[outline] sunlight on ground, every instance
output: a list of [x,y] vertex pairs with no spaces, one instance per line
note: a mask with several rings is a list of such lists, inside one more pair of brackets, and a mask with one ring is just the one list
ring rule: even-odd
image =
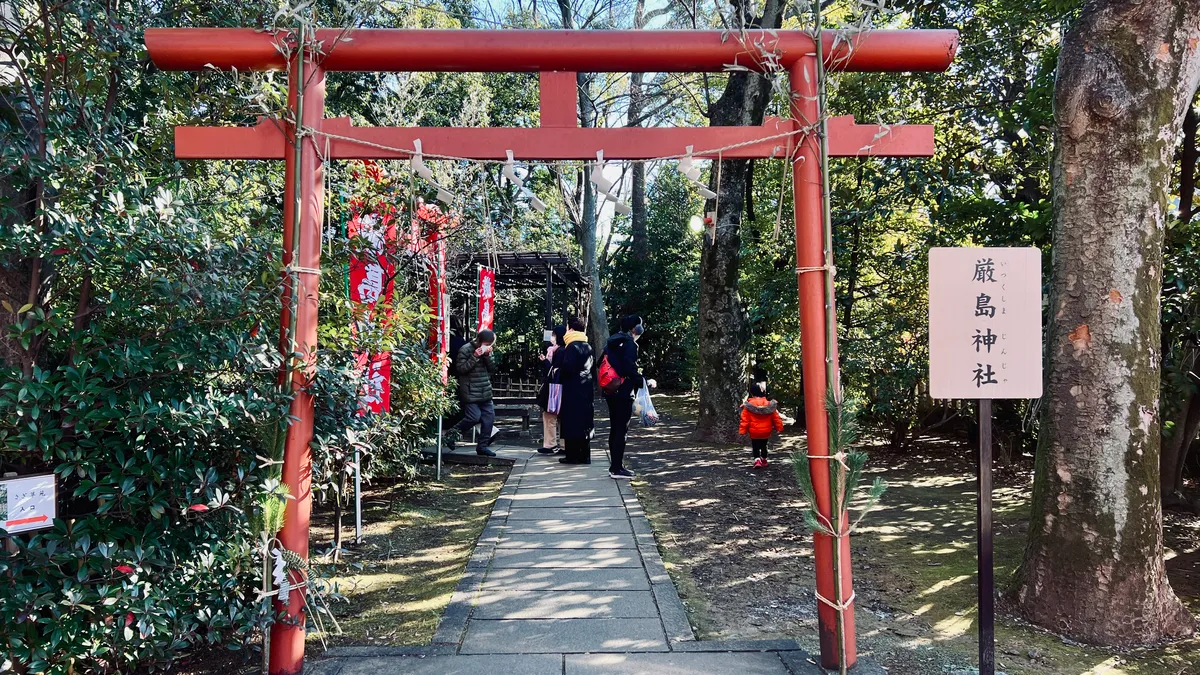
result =
[[[698,634],[707,639],[793,637],[815,650],[815,603],[812,599],[811,535],[804,532],[801,516],[806,505],[784,457],[771,472],[750,472],[741,467],[742,454],[722,446],[686,444],[688,422],[678,421],[645,431],[634,441],[636,468],[643,478],[633,483],[652,522],[672,578],[676,580]],[[923,439],[907,453],[872,452],[868,472],[880,476],[889,486],[878,509],[869,514],[852,540],[860,646],[895,673],[920,675],[969,671],[976,660],[977,605],[975,523],[976,497],[971,452],[960,439]],[[1077,645],[1000,614],[996,625],[997,669],[1011,675],[1200,675],[1199,640],[1123,654]],[[1014,467],[1000,467],[993,496],[996,584],[1003,591],[1019,563],[1025,546],[1031,478]],[[1182,544],[1187,555],[1169,554],[1175,579],[1190,573],[1196,544]],[[672,397],[672,415],[691,415],[694,401]],[[802,435],[793,434],[782,445],[803,448]],[[763,490],[767,499],[751,499]]]
[[[453,593],[508,471],[494,467],[450,466],[440,484],[426,478],[418,484],[368,487],[364,497],[364,544],[348,548],[336,568],[328,558],[317,566],[321,574],[335,583],[345,600],[332,605],[344,634],[324,636],[330,644],[389,645],[413,645],[428,644]],[[329,541],[333,532],[328,513],[319,513],[313,530],[314,542]],[[347,533],[345,541],[349,543],[353,537]],[[352,523],[352,512],[346,520]]]

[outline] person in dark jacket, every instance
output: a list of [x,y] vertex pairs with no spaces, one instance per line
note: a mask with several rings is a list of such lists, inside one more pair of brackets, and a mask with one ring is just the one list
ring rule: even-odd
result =
[[[480,424],[480,434],[476,449],[477,455],[496,456],[489,446],[495,434],[494,425],[495,415],[490,377],[496,370],[493,352],[495,333],[487,329],[479,331],[474,341],[462,345],[455,359],[457,382],[457,393],[464,419],[454,428],[463,433]],[[455,445],[450,441],[449,446],[453,450]]]
[[622,386],[613,394],[605,397],[610,413],[609,448],[610,458],[610,477],[616,479],[631,479],[635,474],[623,466],[629,422],[632,416],[634,395],[645,384],[652,388],[656,386],[654,380],[644,378],[638,366],[638,349],[637,342],[644,333],[646,327],[641,317],[636,314],[621,319],[621,331],[610,338],[605,349],[605,354],[610,365],[623,380]]
[[565,464],[590,464],[590,440],[594,426],[594,392],[592,378],[593,353],[584,333],[585,326],[580,319],[574,318],[568,322],[569,329],[564,336],[565,346],[556,351],[555,358],[562,354],[557,378],[562,385],[562,406],[558,416],[560,431],[565,447],[564,456],[559,461]]
[[552,330],[554,341],[541,358],[543,366],[543,382],[539,394],[539,404],[543,409],[542,417],[544,434],[542,445],[538,452],[542,454],[557,454],[561,451],[557,432],[558,418],[558,413],[552,413],[548,411],[549,399],[549,389],[551,384],[560,384],[559,375],[564,354],[565,338],[567,326],[559,325]]
[[[453,315],[450,319],[450,327],[451,333],[447,355],[448,359],[448,374],[457,375],[457,354],[468,341],[464,336],[464,326],[462,318]],[[454,429],[464,418],[463,408],[461,406],[445,420],[445,429]]]

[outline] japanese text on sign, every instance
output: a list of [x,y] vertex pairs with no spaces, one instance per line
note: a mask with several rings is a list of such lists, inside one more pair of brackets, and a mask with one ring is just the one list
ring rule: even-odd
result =
[[930,363],[930,395],[937,399],[981,399],[1038,398],[1042,392],[1041,255],[1037,248],[932,248],[929,261]]
[[13,534],[52,527],[56,512],[56,486],[55,477],[51,474],[8,478],[0,480],[0,526],[9,534]]
[[495,271],[487,268],[479,268],[479,297],[478,330],[494,329]]

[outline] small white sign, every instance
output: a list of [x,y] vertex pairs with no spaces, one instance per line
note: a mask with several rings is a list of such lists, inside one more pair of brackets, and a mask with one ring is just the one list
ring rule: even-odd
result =
[[0,479],[0,525],[9,535],[52,527],[57,514],[56,480],[53,474],[36,475]]
[[1030,399],[1042,396],[1041,253],[1037,248],[932,248],[929,259],[930,396],[936,399]]

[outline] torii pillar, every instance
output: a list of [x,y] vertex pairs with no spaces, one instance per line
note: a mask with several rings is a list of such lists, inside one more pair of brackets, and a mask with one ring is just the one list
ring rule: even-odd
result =
[[[311,355],[317,342],[317,288],[323,202],[323,159],[410,159],[414,140],[422,139],[424,153],[465,159],[504,160],[509,149],[516,160],[594,160],[598,150],[609,160],[643,160],[682,155],[689,144],[700,150],[696,156],[729,159],[782,159],[793,157],[797,267],[815,271],[798,274],[808,446],[818,511],[828,517],[831,511],[828,459],[828,421],[825,406],[827,358],[836,366],[836,346],[826,354],[825,275],[831,273],[832,253],[824,249],[822,186],[818,136],[805,128],[818,119],[815,42],[807,31],[748,31],[741,40],[716,31],[653,31],[321,29],[315,32],[321,51],[298,56],[293,32],[269,33],[248,29],[147,29],[144,39],[153,62],[164,70],[236,69],[277,70],[291,65],[289,102],[301,124],[263,122],[254,127],[177,127],[174,150],[180,159],[283,159],[288,183],[284,217],[285,266],[297,272],[299,288],[284,287],[283,332],[295,321],[296,350]],[[791,120],[769,119],[760,127],[649,128],[578,128],[576,72],[724,72],[729,64],[758,64],[763,49],[773,52],[790,74],[793,98]],[[540,128],[356,128],[346,119],[324,119],[324,73],[333,71],[540,72]],[[958,36],[954,30],[879,30],[858,34],[824,32],[822,57],[829,71],[930,72],[946,70],[955,56]],[[285,547],[307,557],[310,501],[313,400],[306,391],[312,363],[291,375],[295,396],[286,441],[283,478],[292,489],[280,538]],[[858,125],[850,116],[827,120],[829,156],[933,156],[933,126]],[[841,538],[840,589],[834,588],[833,539],[817,533],[814,541],[817,593],[831,602],[844,606],[847,667],[856,662],[849,539]],[[272,627],[270,674],[299,675],[303,666],[304,638],[303,590],[292,591],[288,620]],[[821,665],[837,669],[840,660],[836,634],[838,609],[818,602]],[[293,292],[298,295],[296,317],[290,313]]]

